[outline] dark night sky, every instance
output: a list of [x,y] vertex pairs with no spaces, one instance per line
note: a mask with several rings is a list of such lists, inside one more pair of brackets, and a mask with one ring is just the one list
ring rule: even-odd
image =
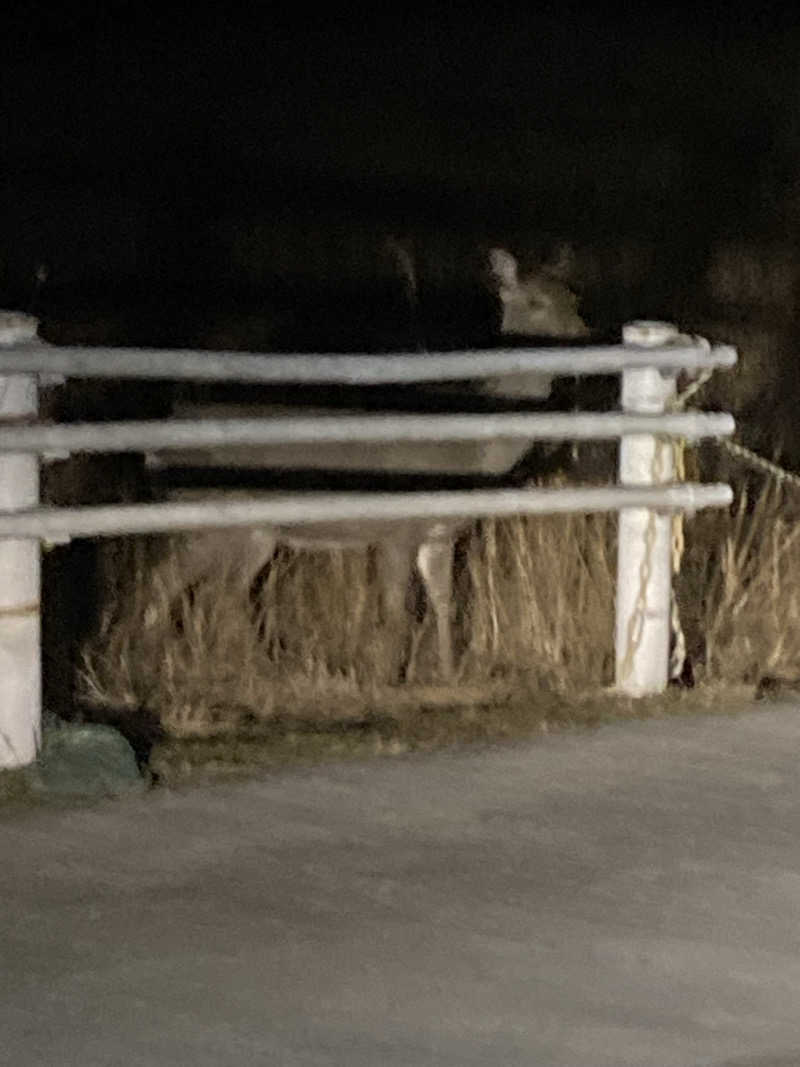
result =
[[453,225],[481,211],[502,225],[519,212],[540,223],[551,209],[561,226],[584,226],[606,212],[606,227],[637,226],[671,182],[674,196],[735,216],[751,209],[755,177],[767,166],[784,176],[792,171],[798,149],[796,57],[800,34],[764,8],[720,20],[707,9],[699,21],[670,9],[596,14],[587,4],[497,8],[492,19],[431,6],[424,15],[397,10],[356,20],[263,9],[245,20],[222,11],[155,16],[113,4],[98,12],[79,5],[44,15],[26,7],[7,21],[2,50],[4,184],[3,217],[14,234],[16,209],[27,196],[50,193],[55,206],[66,189],[92,198],[129,197],[180,217],[240,210],[320,213],[333,200],[357,212],[429,220],[450,212]]
[[522,163],[526,148],[602,135],[716,136],[720,140],[765,140],[785,119],[772,104],[792,92],[795,35],[765,19],[767,25],[707,22],[690,33],[685,20],[649,15],[646,21],[558,12],[492,20],[443,12],[414,17],[382,16],[359,22],[262,16],[238,21],[219,13],[163,18],[153,25],[143,16],[90,15],[77,6],[70,18],[22,19],[6,39],[4,108],[10,168],[50,181],[68,180],[78,170],[153,181],[163,165],[180,169],[190,182],[213,176],[250,168],[263,173],[310,169],[356,180],[366,174],[407,181],[494,177],[507,163]]

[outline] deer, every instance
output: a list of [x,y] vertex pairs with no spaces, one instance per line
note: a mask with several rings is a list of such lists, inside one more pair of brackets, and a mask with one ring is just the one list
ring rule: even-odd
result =
[[[443,683],[453,679],[455,668],[451,615],[455,540],[468,524],[463,520],[422,520],[342,521],[302,526],[275,525],[196,532],[180,536],[168,573],[179,578],[182,590],[214,575],[223,559],[245,596],[281,544],[298,551],[354,548],[375,549],[383,625],[398,638],[393,645],[388,683],[401,681],[411,621],[406,606],[406,596],[414,570],[421,580],[435,623],[439,677]],[[360,444],[327,445],[320,455],[301,445],[273,445],[244,450],[230,447],[214,451],[170,453],[169,464],[218,468],[304,468],[344,471],[364,470],[382,473],[420,472],[467,475],[506,474],[530,447],[527,442],[512,441],[466,444],[445,441],[374,444],[366,455]],[[578,311],[578,299],[563,279],[563,263],[522,274],[515,256],[503,248],[492,248],[488,255],[489,276],[501,310],[499,330],[500,337],[585,338],[589,332]],[[548,397],[551,381],[539,372],[489,380],[473,388],[496,397],[539,399]],[[292,409],[213,405],[202,408],[195,404],[173,411],[177,417],[266,415],[286,418]],[[190,499],[202,494],[195,490],[172,489],[168,499]],[[161,457],[149,457],[150,466],[158,467]],[[318,413],[331,414],[331,409],[318,409]]]

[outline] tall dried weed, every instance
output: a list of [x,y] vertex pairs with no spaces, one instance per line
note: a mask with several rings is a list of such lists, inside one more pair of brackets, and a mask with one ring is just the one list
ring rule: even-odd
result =
[[[183,588],[180,574],[152,570],[153,545],[143,541],[133,552],[135,565],[111,583],[98,631],[84,651],[82,686],[85,700],[121,708],[156,710],[169,733],[184,735],[216,732],[286,714],[339,719],[359,715],[382,692],[397,635],[384,628],[372,554],[356,550],[302,553],[281,548],[246,596],[226,567],[193,588]],[[515,686],[581,693],[612,684],[616,538],[615,515],[572,515],[477,522],[458,549],[453,612],[458,667],[453,692],[499,681]],[[779,484],[760,485],[752,481],[740,486],[731,511],[702,513],[685,523],[686,548],[676,590],[690,651],[705,683],[753,683],[763,673],[800,676],[800,527]],[[413,616],[405,684],[410,688],[435,681],[435,628],[418,589],[407,604]]]

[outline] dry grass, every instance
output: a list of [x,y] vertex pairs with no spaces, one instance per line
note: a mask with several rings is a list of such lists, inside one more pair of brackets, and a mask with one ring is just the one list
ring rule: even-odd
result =
[[523,676],[549,689],[571,691],[611,683],[613,668],[613,634],[616,534],[615,515],[569,515],[484,522],[472,538],[468,559],[470,586],[467,640],[462,663],[462,673],[466,678],[499,677],[518,680]]
[[270,699],[268,654],[254,623],[252,606],[241,601],[240,586],[222,565],[215,581],[181,593],[176,599],[171,592],[182,583],[169,573],[169,565],[178,566],[174,556],[160,572],[153,569],[154,543],[142,540],[131,544],[132,567],[125,581],[119,574],[111,589],[96,638],[85,651],[81,676],[82,696],[88,703],[135,711],[142,708],[157,710],[169,732],[189,732],[200,722],[208,732],[223,727],[245,708],[251,713],[270,714],[263,702]]
[[[173,553],[167,569],[152,570],[154,545],[144,542],[134,548],[132,573],[113,582],[98,634],[84,653],[83,698],[94,705],[156,710],[171,735],[203,735],[239,729],[246,722],[263,722],[288,711],[326,719],[358,718],[382,693],[397,636],[383,627],[371,555],[355,550],[298,554],[283,548],[246,599],[234,577],[222,567],[212,578],[174,597],[169,591],[182,586]],[[609,681],[612,666],[614,518],[572,516],[565,518],[521,519],[485,522],[474,529],[459,554],[456,602],[468,605],[454,619],[460,650],[456,690],[473,691],[479,683],[523,683],[567,691]],[[417,689],[434,681],[435,641],[431,617],[417,605],[417,619],[412,629],[407,681]]]
[[726,684],[753,684],[765,673],[797,678],[800,671],[800,525],[786,496],[796,490],[759,479],[739,485],[736,502],[731,512],[701,514],[692,522],[688,549],[678,587],[684,622],[692,644],[704,653],[706,680]]
[[[156,711],[169,735],[180,738],[241,735],[287,721],[326,724],[375,722],[375,716],[410,722],[422,707],[430,709],[506,709],[522,700],[528,708],[552,697],[574,702],[587,694],[597,696],[612,682],[616,516],[572,516],[484,521],[474,526],[457,551],[454,627],[457,644],[457,678],[449,688],[434,685],[435,643],[432,620],[418,594],[411,643],[406,685],[391,688],[383,684],[396,635],[383,628],[373,561],[369,553],[352,550],[298,554],[282,548],[247,596],[224,566],[214,577],[175,597],[167,591],[181,586],[180,575],[153,577],[153,543],[141,542],[133,550],[134,566],[113,585],[97,637],[84,651],[83,697],[95,705]],[[742,486],[732,512],[706,512],[686,522],[686,550],[677,587],[683,623],[702,683],[708,686],[751,687],[762,674],[800,676],[800,527],[790,515],[780,486]]]

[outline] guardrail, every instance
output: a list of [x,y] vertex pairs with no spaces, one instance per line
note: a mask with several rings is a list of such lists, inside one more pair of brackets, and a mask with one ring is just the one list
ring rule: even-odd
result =
[[[389,355],[260,355],[163,350],[48,347],[37,339],[35,319],[18,313],[0,312],[0,768],[27,764],[35,758],[40,740],[41,685],[39,541],[60,542],[71,538],[239,526],[443,518],[619,510],[620,516],[616,618],[616,685],[621,692],[640,696],[666,687],[671,608],[671,513],[730,505],[733,494],[727,485],[674,484],[672,437],[691,439],[732,435],[735,426],[730,415],[671,411],[679,371],[705,372],[734,365],[736,350],[685,337],[666,323],[632,323],[624,329],[622,345]],[[315,493],[266,499],[255,494],[230,500],[211,497],[190,502],[51,508],[39,504],[39,457],[60,457],[75,452],[145,451],[242,445],[579,439],[621,439],[618,487],[506,490],[421,493]],[[263,383],[380,384],[492,379],[531,373],[578,376],[619,373],[622,377],[622,412],[606,414],[383,415],[150,421],[49,425],[38,422],[38,385],[73,378],[133,378]]]

